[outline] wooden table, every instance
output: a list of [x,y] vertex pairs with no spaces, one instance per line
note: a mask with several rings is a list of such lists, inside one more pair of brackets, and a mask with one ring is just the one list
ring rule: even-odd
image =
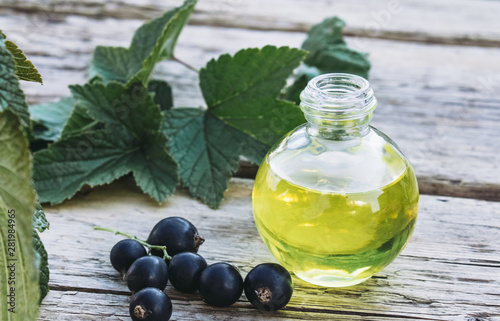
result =
[[[395,140],[414,164],[422,195],[416,229],[406,249],[391,265],[365,283],[345,289],[333,289],[310,286],[295,278],[295,294],[286,309],[272,314],[256,311],[243,297],[231,308],[215,308],[205,305],[196,294],[185,295],[168,286],[166,290],[174,302],[173,320],[258,320],[262,319],[343,320],[500,320],[500,98],[500,2],[483,0],[362,1],[236,0],[201,1],[179,40],[176,56],[200,69],[209,59],[247,47],[261,47],[267,44],[300,46],[309,27],[328,16],[337,15],[347,21],[347,41],[352,47],[369,52],[373,67],[369,78],[380,102],[372,123]],[[213,210],[193,199],[182,189],[160,206],[144,195],[126,178],[108,186],[98,187],[61,205],[46,208],[52,228],[41,235],[48,251],[51,274],[50,291],[41,308],[39,320],[128,320],[129,290],[109,264],[108,254],[111,247],[121,237],[91,230],[92,225],[109,226],[145,237],[156,222],[165,216],[180,215],[192,221],[208,241],[199,250],[209,263],[221,261],[234,263],[244,275],[256,264],[274,260],[261,241],[254,226],[251,209],[251,179],[234,178],[220,210]],[[37,1],[20,0],[0,2],[0,26],[27,54],[43,75],[45,85],[23,84],[30,103],[46,102],[70,94],[66,85],[86,82],[86,70],[93,48],[98,44],[127,46],[135,29],[146,19],[153,17],[181,1],[97,0]],[[159,64],[156,76],[167,80],[174,86],[175,106],[199,106],[203,105],[196,74],[173,61]],[[244,167],[239,176],[251,176],[255,168]]]

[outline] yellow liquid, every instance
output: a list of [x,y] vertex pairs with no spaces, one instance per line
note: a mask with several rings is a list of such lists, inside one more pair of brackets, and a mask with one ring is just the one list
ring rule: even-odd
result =
[[405,246],[415,226],[418,208],[418,189],[414,173],[409,165],[398,178],[383,187],[372,190],[352,193],[339,193],[317,190],[296,185],[278,176],[265,160],[262,164],[255,181],[253,193],[253,209],[255,222],[260,235],[271,252],[281,264],[307,282],[323,286],[339,287],[353,285],[366,280],[392,262]]

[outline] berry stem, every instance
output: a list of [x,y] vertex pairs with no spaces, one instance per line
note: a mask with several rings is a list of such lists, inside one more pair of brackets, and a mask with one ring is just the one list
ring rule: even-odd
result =
[[135,240],[144,246],[148,248],[149,251],[154,250],[159,250],[163,251],[163,259],[167,260],[171,260],[173,258],[172,257],[168,255],[166,246],[154,245],[152,245],[143,240],[140,239],[133,235],[119,231],[112,229],[98,226],[94,226],[93,229],[95,230],[104,231],[112,233],[116,235],[121,235],[131,239]]
[[174,56],[170,58],[172,59],[172,60],[177,62],[189,69],[197,73],[199,73],[199,70],[193,66],[177,58],[177,57]]

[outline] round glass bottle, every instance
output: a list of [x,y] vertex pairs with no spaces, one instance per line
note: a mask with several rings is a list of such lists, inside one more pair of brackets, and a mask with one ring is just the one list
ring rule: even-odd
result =
[[253,191],[253,209],[255,222],[260,235],[271,252],[281,264],[307,282],[321,286],[338,287],[354,285],[366,280],[392,262],[405,246],[414,228],[417,216],[419,194],[415,175],[409,162],[393,141],[380,131],[369,125],[377,101],[367,80],[351,74],[325,74],[312,79],[301,94],[301,108],[308,122],[298,127],[287,135],[269,151],[258,171]]

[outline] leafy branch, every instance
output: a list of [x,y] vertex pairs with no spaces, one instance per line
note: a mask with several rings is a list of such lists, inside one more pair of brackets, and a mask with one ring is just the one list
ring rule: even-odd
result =
[[[6,36],[0,31],[0,90],[0,148],[2,152],[0,159],[0,233],[4,245],[0,250],[0,264],[3,268],[0,274],[0,288],[7,290],[0,292],[0,300],[5,303],[0,313],[0,320],[24,320],[31,321],[37,318],[38,306],[34,304],[16,304],[12,297],[20,303],[28,303],[40,302],[47,293],[49,272],[47,262],[47,255],[38,234],[49,227],[40,204],[36,204],[36,194],[32,185],[32,172],[31,155],[27,138],[25,132],[30,126],[28,107],[24,94],[20,87],[19,81],[24,80],[41,82],[41,77],[31,62],[27,60],[22,51],[12,42],[6,40]],[[11,276],[14,268],[16,273],[15,280]]]
[[[48,141],[50,145],[34,154],[34,179],[41,201],[55,204],[70,198],[85,185],[95,186],[109,183],[122,176],[131,173],[142,191],[160,202],[173,193],[178,184],[186,186],[192,195],[215,209],[219,206],[231,178],[238,168],[241,155],[258,165],[271,146],[285,134],[305,121],[302,113],[293,99],[303,87],[304,78],[300,76],[291,87],[286,87],[287,81],[303,60],[318,71],[349,71],[367,74],[369,66],[365,55],[348,48],[341,35],[343,24],[339,18],[328,20],[312,28],[302,49],[270,46],[242,49],[233,56],[226,54],[211,60],[199,71],[174,56],[175,45],[181,31],[195,7],[197,0],[186,0],[182,5],[137,28],[129,48],[100,46],[95,49],[89,68],[90,78],[86,85],[70,85],[72,96],[50,104],[30,106],[32,119],[35,124],[32,134],[36,139]],[[164,80],[150,80],[155,64],[166,59],[174,60],[199,73],[199,84],[206,104],[205,108],[173,108],[171,87]],[[338,62],[330,66],[331,58]]]
[[300,99],[299,94],[306,85],[309,80],[320,74],[329,73],[346,73],[355,74],[367,79],[371,65],[368,59],[368,54],[360,52],[350,48],[345,41],[342,34],[346,24],[343,20],[337,17],[331,17],[324,20],[311,28],[306,39],[302,45],[302,49],[307,50],[309,53],[300,68],[297,69],[294,78],[294,83],[286,89],[285,98],[286,99],[299,103]]

